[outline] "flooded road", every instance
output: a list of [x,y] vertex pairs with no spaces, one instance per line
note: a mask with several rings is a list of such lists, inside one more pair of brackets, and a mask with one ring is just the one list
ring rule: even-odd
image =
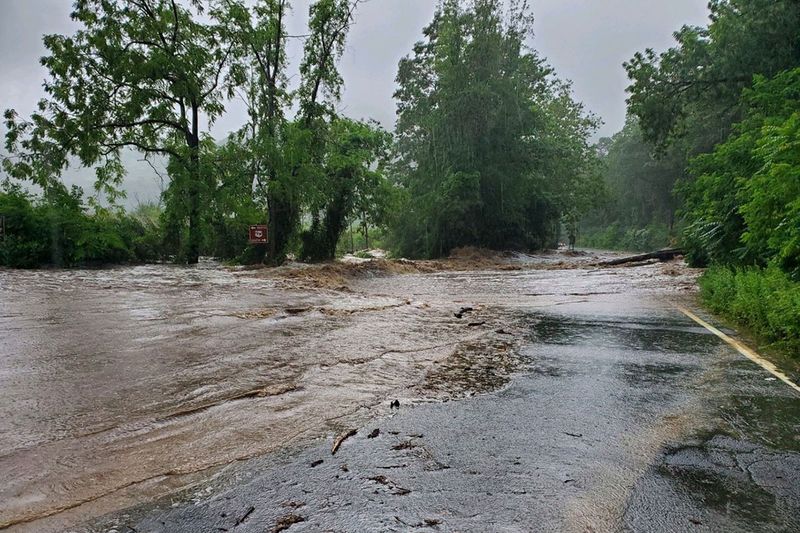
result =
[[[639,531],[790,531],[799,529],[800,493],[793,480],[800,471],[800,396],[676,310],[675,303],[691,303],[694,273],[673,264],[611,269],[589,267],[592,258],[521,257],[495,268],[390,274],[365,270],[344,281],[305,283],[302,277],[227,270],[209,262],[194,269],[154,266],[95,271],[0,271],[0,526],[11,531],[273,531],[283,524],[292,531],[500,530]],[[331,457],[333,436],[358,429]]]

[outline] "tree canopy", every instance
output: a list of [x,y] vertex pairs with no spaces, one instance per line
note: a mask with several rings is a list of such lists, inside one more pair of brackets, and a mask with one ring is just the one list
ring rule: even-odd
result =
[[800,4],[795,0],[710,0],[710,22],[708,27],[684,26],[674,34],[678,45],[660,54],[650,48],[637,54],[625,64],[630,80],[629,112],[639,117],[642,130],[646,139],[661,148],[681,139],[685,139],[692,154],[708,151],[728,136],[732,124],[742,119],[743,110],[740,98],[743,90],[751,86],[755,74],[770,77],[800,64]]
[[713,152],[699,156],[693,161],[692,170],[698,179],[685,187],[686,204],[684,209],[689,223],[686,236],[695,260],[703,263],[711,261],[729,264],[766,264],[773,259],[788,272],[800,278],[800,129],[800,69],[793,69],[770,79],[758,77],[753,88],[745,92],[743,100],[746,110],[746,119],[734,126],[734,132],[727,141],[717,146]]
[[597,123],[570,96],[569,87],[553,77],[550,67],[526,44],[531,35],[532,19],[524,4],[513,3],[505,17],[499,0],[479,0],[467,4],[453,0],[442,3],[430,25],[424,29],[425,40],[416,44],[411,55],[400,61],[397,79],[398,85],[397,159],[393,172],[404,197],[394,222],[394,238],[401,253],[414,256],[442,255],[457,246],[474,245],[496,248],[537,248],[555,242],[560,217],[584,203],[592,186],[594,158],[587,139]]
[[5,146],[19,158],[5,165],[11,176],[29,179],[46,188],[58,179],[74,156],[85,166],[97,166],[97,187],[114,197],[124,173],[120,160],[120,150],[128,146],[148,155],[156,154],[170,156],[188,177],[179,183],[188,228],[185,255],[189,262],[196,262],[200,252],[200,225],[202,184],[199,151],[202,138],[201,117],[211,122],[223,112],[226,94],[242,80],[231,62],[233,45],[227,28],[228,10],[226,2],[194,0],[187,5],[171,0],[80,0],[75,2],[72,17],[82,26],[73,36],[45,35],[44,42],[49,54],[41,60],[49,75],[44,87],[48,97],[40,102],[38,110],[29,120],[20,120],[11,109],[4,114],[9,129]]

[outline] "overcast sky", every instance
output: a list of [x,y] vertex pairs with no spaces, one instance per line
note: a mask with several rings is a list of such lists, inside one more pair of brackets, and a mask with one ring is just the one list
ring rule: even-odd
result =
[[[611,135],[622,127],[625,117],[625,90],[627,80],[621,64],[637,51],[650,47],[661,50],[673,44],[672,33],[684,24],[705,25],[707,21],[707,0],[532,0],[536,35],[531,45],[547,58],[560,78],[572,80],[576,99],[583,102],[587,109],[600,116],[604,123],[597,136]],[[392,98],[397,63],[421,36],[421,29],[431,20],[436,0],[370,0],[360,7],[340,67],[347,87],[339,111],[354,118],[374,118],[390,129],[394,126],[395,108]],[[41,83],[45,74],[37,59],[45,53],[40,36],[47,33],[70,33],[76,29],[69,17],[72,0],[0,0],[0,109],[15,108],[22,114],[29,114],[43,94]],[[244,115],[241,106],[234,102],[228,104],[228,112],[213,127],[214,136],[222,137],[243,123]],[[303,33],[308,0],[293,1],[295,8],[289,33]],[[296,49],[292,54],[296,60],[300,52]]]

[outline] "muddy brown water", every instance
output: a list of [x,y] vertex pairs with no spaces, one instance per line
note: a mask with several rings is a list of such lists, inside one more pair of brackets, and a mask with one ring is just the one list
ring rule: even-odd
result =
[[[245,271],[230,270],[210,261],[193,268],[161,265],[94,270],[0,271],[0,528],[16,531],[60,531],[98,515],[153,499],[220,472],[232,464],[297,443],[334,434],[387,411],[389,399],[400,398],[404,403],[446,399],[497,388],[503,381],[503,372],[491,372],[491,380],[464,376],[458,369],[488,366],[514,372],[513,364],[504,358],[520,340],[520,315],[600,297],[623,301],[636,293],[639,301],[659,305],[691,295],[695,273],[674,265],[654,265],[630,269],[597,269],[586,265],[592,258],[558,258],[579,263],[578,268],[553,269],[554,257],[519,257],[508,260],[521,270],[485,270],[352,278],[348,291],[319,289]],[[473,309],[455,317],[464,307]]]

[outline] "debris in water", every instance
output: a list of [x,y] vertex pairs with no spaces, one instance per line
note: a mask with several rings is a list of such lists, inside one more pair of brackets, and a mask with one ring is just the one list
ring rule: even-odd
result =
[[312,462],[310,465],[311,468],[314,468],[320,465],[325,461],[321,459],[320,459]]
[[270,318],[276,315],[277,313],[275,309],[271,309],[267,308],[269,309],[264,309],[250,312],[236,313],[232,315],[237,318],[244,319],[261,319]]
[[404,463],[402,464],[393,465],[377,466],[377,468],[386,470],[393,469],[406,468],[408,465]]
[[372,439],[373,439],[379,436],[380,432],[380,430],[379,428],[375,428],[368,436],[367,438]]
[[371,477],[367,479],[379,484],[383,485],[390,489],[394,495],[403,496],[411,493],[412,491],[408,489],[401,487],[397,485],[392,481],[382,475]]
[[399,409],[400,405],[400,404],[399,400],[394,399],[396,400],[391,401],[390,406],[391,409]]
[[582,438],[583,436],[583,434],[577,433],[564,432],[566,436],[567,435],[576,438]]
[[454,313],[454,316],[459,319],[463,318],[464,314],[474,311],[475,310],[471,307],[462,307],[458,312]]
[[414,528],[435,527],[442,523],[442,520],[436,519],[426,518],[421,522],[413,524],[407,522],[403,520],[398,516],[394,516],[395,520],[400,523],[406,526]]
[[305,502],[287,501],[282,503],[282,506],[288,508],[297,509],[305,506],[306,504]]
[[255,508],[254,506],[250,506],[243,516],[236,521],[234,527],[237,527],[246,521],[249,516],[254,512]]
[[293,525],[299,523],[304,522],[305,518],[301,516],[293,514],[289,514],[279,519],[275,526],[272,530],[272,533],[279,533],[288,529]]
[[347,439],[357,433],[357,429],[350,429],[336,438],[332,446],[331,453],[333,455],[335,455],[342,443]]

